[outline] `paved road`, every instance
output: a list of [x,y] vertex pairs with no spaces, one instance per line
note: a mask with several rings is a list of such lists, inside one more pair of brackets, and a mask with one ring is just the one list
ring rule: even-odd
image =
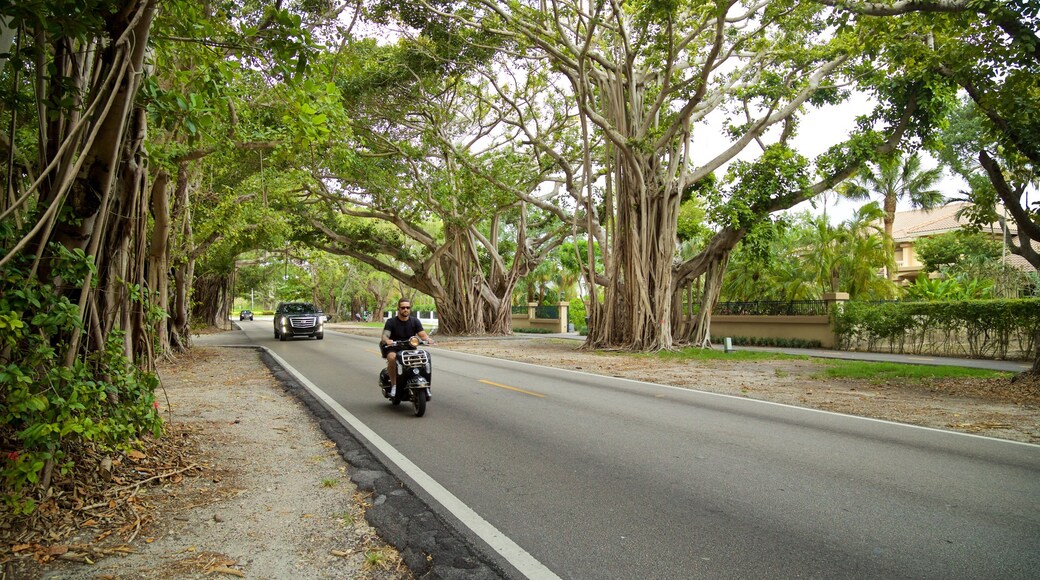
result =
[[221,340],[259,343],[273,350],[455,496],[556,575],[565,578],[729,578],[776,577],[1038,578],[1040,569],[1040,447],[844,416],[797,408],[435,350],[434,397],[425,418],[415,419],[405,405],[394,409],[379,396],[374,379],[381,365],[374,339],[327,332],[324,340],[274,341],[269,322],[259,321]]

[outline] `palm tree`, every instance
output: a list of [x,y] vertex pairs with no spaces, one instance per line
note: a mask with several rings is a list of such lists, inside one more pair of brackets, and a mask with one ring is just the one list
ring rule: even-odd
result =
[[879,275],[880,268],[886,264],[886,251],[880,224],[883,214],[878,202],[871,202],[859,208],[851,219],[836,226],[831,226],[825,216],[805,216],[797,225],[795,232],[797,239],[798,254],[797,267],[812,276],[819,293],[846,291],[852,299],[880,299],[895,296],[895,286],[885,277]]
[[844,229],[830,225],[826,214],[819,216],[807,216],[797,231],[801,256],[800,264],[813,274],[817,285],[822,292],[838,292],[840,288],[840,270],[845,254],[849,235]]
[[[946,203],[946,198],[934,187],[942,175],[941,170],[937,168],[922,171],[920,156],[915,152],[904,160],[901,153],[897,152],[874,165],[865,165],[854,180],[845,184],[840,191],[841,195],[852,200],[865,200],[877,195],[882,201],[885,246],[889,262],[894,261],[892,231],[897,202],[901,199],[908,200],[915,209],[931,209]],[[890,276],[895,276],[895,268],[889,268]]]
[[891,299],[896,295],[896,286],[888,279],[878,275],[879,266],[891,260],[891,252],[886,253],[885,239],[877,224],[883,212],[875,201],[857,210],[853,217],[840,226],[845,233],[844,239],[846,246],[840,268],[845,291],[849,293],[852,299],[868,300]]

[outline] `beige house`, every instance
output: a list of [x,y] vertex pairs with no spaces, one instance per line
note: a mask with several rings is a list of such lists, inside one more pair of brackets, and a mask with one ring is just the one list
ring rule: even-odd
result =
[[[915,241],[920,238],[933,236],[962,229],[967,224],[967,220],[958,216],[959,211],[972,204],[965,202],[958,202],[930,210],[914,210],[895,213],[893,227],[894,256],[897,267],[897,280],[903,283],[912,283],[922,271],[924,265],[917,259],[914,249]],[[1032,270],[1032,266],[1023,257],[1006,253],[1005,261],[1023,270]],[[1000,224],[996,222],[982,230],[991,235],[997,240],[1002,240]],[[1009,218],[1007,222],[1014,240],[1018,244],[1017,229],[1014,220]]]

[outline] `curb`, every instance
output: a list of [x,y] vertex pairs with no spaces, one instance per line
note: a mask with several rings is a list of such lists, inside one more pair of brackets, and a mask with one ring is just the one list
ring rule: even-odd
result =
[[366,509],[366,518],[385,540],[398,549],[404,562],[416,578],[457,579],[496,579],[509,577],[497,563],[472,544],[432,509],[373,453],[367,448],[349,426],[327,408],[269,354],[266,348],[258,345],[261,359],[285,390],[306,406],[318,422],[323,432],[336,443],[339,454],[352,468],[348,474],[359,490],[372,493],[372,502]]

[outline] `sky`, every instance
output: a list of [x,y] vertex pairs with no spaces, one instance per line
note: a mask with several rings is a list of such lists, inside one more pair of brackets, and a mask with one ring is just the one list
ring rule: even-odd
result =
[[[860,102],[854,102],[848,105],[831,106],[812,113],[813,126],[803,128],[804,134],[799,136],[796,142],[802,152],[811,158],[844,139],[854,127],[854,118],[857,113],[849,113],[849,109],[856,110],[867,105],[865,98]],[[841,200],[832,194],[827,213],[832,223],[839,223],[851,218],[855,210],[868,202]],[[968,186],[963,179],[944,170],[942,178],[936,188],[948,198],[956,196]],[[937,160],[927,151],[921,149],[922,169],[927,170],[939,166]],[[822,206],[813,210],[807,201],[793,208],[797,211],[810,210],[815,214],[822,214]],[[900,200],[896,211],[903,211],[913,209],[908,201]]]
[[[848,102],[838,105],[830,105],[813,110],[804,116],[797,136],[793,138],[793,145],[801,153],[811,159],[844,140],[854,128],[856,116],[867,113],[872,105],[867,95],[853,95]],[[840,199],[833,193],[825,194],[827,214],[831,223],[836,224],[851,218],[854,211],[869,201],[852,201]],[[961,178],[945,171],[937,187],[947,198],[955,196],[968,185]],[[702,140],[698,150],[707,152],[718,151],[727,144],[722,136],[714,137],[702,129],[700,134],[695,134],[695,140]],[[817,198],[815,209],[810,202],[803,202],[788,211],[795,212],[809,211],[818,216],[824,212],[823,199]],[[920,152],[923,168],[927,170],[939,166],[938,162],[926,150]],[[761,151],[756,143],[746,149],[743,157],[752,158]],[[911,210],[912,206],[906,201],[900,200],[896,211]],[[704,159],[694,156],[695,163],[708,160],[706,154]]]

